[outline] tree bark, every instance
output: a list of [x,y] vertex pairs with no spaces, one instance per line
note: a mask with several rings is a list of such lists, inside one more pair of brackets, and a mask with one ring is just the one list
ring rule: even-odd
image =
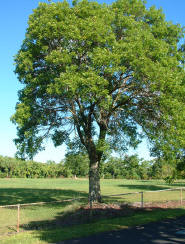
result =
[[94,159],[96,158],[92,158],[90,159],[89,176],[89,201],[91,205],[95,202],[101,202],[101,198],[100,183],[99,165],[99,162]]
[[[102,157],[103,153],[103,151],[96,150],[98,149],[96,147],[92,141],[91,139],[89,142],[89,148],[88,152],[90,161],[89,174],[89,200],[91,207],[94,201],[95,202],[100,202],[102,201],[101,197],[100,184],[100,161]],[[100,132],[99,139],[100,141],[105,139],[106,133],[106,129],[104,125],[100,125]]]

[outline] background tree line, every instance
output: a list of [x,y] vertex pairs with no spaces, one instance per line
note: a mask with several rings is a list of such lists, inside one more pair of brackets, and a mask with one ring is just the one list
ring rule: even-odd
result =
[[[151,160],[144,160],[140,158],[137,154],[129,156],[128,155],[123,158],[114,157],[110,157],[105,161],[101,163],[100,172],[101,178],[110,179],[119,179],[123,178],[128,179],[141,179],[145,180],[150,179],[165,179],[170,182],[170,180],[180,178],[185,178],[185,173],[184,164],[185,162],[184,157],[179,158],[176,160],[176,164],[167,162],[165,158],[158,158]],[[45,178],[49,177],[53,178],[60,177],[88,177],[89,167],[89,160],[87,154],[83,153],[77,153],[71,152],[66,154],[65,158],[60,163],[56,163],[53,161],[48,161],[45,163],[41,163],[33,161],[24,161],[19,159],[7,157],[0,156],[0,177],[3,178],[7,177],[12,178],[16,177],[19,178]]]

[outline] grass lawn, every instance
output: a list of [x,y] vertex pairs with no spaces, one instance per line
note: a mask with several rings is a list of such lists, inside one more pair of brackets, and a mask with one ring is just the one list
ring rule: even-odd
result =
[[[24,233],[20,233],[10,237],[7,236],[7,233],[15,233],[17,221],[17,208],[13,207],[5,208],[0,208],[0,237],[1,243],[45,243],[58,241],[69,238],[88,235],[97,232],[123,228],[130,226],[158,220],[162,218],[173,217],[180,215],[185,214],[184,208],[163,210],[157,210],[150,212],[145,212],[137,213],[131,217],[124,217],[106,220],[102,220],[97,223],[85,224],[82,229],[81,225],[70,227],[45,229],[41,228],[38,230],[31,230],[31,226],[42,226],[42,224],[46,225],[46,223],[56,222],[58,217],[64,215],[68,212],[74,211],[78,208],[79,204],[87,203],[88,191],[88,179],[23,179],[0,179],[0,205],[4,205],[40,202],[49,202],[47,204],[43,205],[21,207],[20,214],[21,231],[24,230]],[[141,195],[137,194],[125,196],[113,197],[107,197],[108,195],[125,193],[130,192],[144,192],[144,202],[155,201],[180,200],[180,191],[172,191],[149,193],[144,191],[153,191],[179,187],[185,187],[185,181],[180,181],[168,186],[164,181],[159,181],[153,180],[149,181],[123,180],[107,180],[101,180],[101,188],[104,202],[141,202]],[[87,199],[82,202],[62,203],[49,204],[52,201],[75,198],[79,197],[83,197]],[[183,199],[185,199],[185,191],[183,191]]]
[[74,226],[70,227],[56,229],[46,230],[29,231],[21,233],[8,237],[1,239],[1,244],[40,244],[53,243],[68,239],[83,237],[94,234],[99,232],[103,232],[107,231],[124,229],[129,227],[148,223],[154,221],[158,221],[167,218],[174,218],[185,214],[185,210],[183,208],[179,209],[172,210],[174,209],[164,210],[155,210],[151,212],[146,212],[138,214],[131,217],[119,218],[98,221],[95,223],[79,225]]
[[[18,179],[0,179],[0,205],[6,205],[22,203],[43,202],[48,202],[65,199],[83,197],[88,197],[88,179],[77,179],[79,180],[71,179]],[[158,180],[143,181],[141,180],[126,180],[122,179],[116,180],[109,179],[101,180],[101,189],[102,195],[106,196],[108,195],[125,193],[130,192],[150,191],[161,190],[171,188],[181,187],[185,187],[185,181],[180,181],[175,183],[171,185],[166,184],[164,181]],[[161,196],[165,194],[160,194]]]

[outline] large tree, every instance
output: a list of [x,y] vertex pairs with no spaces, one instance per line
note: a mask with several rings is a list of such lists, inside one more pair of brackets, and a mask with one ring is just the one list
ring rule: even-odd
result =
[[74,140],[84,147],[88,154],[90,162],[89,169],[89,201],[101,201],[99,167],[101,159],[107,150],[124,150],[130,146],[136,147],[143,135],[149,138],[152,145],[162,145],[172,148],[183,147],[185,106],[184,101],[184,60],[183,49],[180,45],[183,37],[183,30],[180,25],[176,25],[166,21],[163,12],[153,7],[147,9],[143,0],[119,0],[110,5],[84,0],[74,2],[72,7],[66,1],[54,3],[40,3],[29,18],[25,39],[15,59],[16,67],[15,72],[23,86],[19,93],[19,101],[16,107],[16,112],[11,119],[17,124],[18,136],[15,140],[19,155],[31,157],[38,151],[43,149],[42,145],[44,138],[51,137],[56,147],[66,141]]

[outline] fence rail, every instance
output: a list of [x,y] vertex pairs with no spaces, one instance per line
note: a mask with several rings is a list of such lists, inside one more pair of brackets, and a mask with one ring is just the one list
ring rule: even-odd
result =
[[0,208],[0,236],[5,234],[4,233],[8,234],[12,232],[19,232],[20,230],[20,226],[28,226],[30,221],[31,222],[37,221],[40,222],[50,220],[63,211],[64,208],[70,204],[67,203],[72,203],[75,201],[80,201],[88,199],[84,197],[80,197],[76,198],[66,199],[56,201],[28,203],[22,204],[1,205]]
[[112,195],[106,195],[106,197],[119,196],[124,195],[137,194],[141,194],[143,192],[148,193],[146,192],[150,193],[149,192],[153,193],[157,192],[168,191],[178,190],[185,189],[185,187],[182,187],[178,188],[172,188],[161,190],[150,191],[146,191],[132,192],[117,194],[112,194],[114,195],[110,194]]
[[17,207],[19,205],[19,206],[23,206],[38,205],[50,204],[55,203],[70,202],[77,200],[85,199],[84,197],[81,197],[77,198],[67,199],[55,201],[45,202],[41,202],[29,203],[21,204],[7,205],[0,205],[0,208],[9,207]]
[[[9,205],[0,205],[0,234],[7,231],[7,229],[15,232],[20,232],[20,227],[25,226],[30,224],[30,223],[34,225],[34,223],[46,221],[50,220],[55,219],[56,216],[61,214],[61,211],[65,212],[65,208],[69,206],[68,202],[69,203],[73,203],[75,201],[88,200],[84,197],[80,197],[76,198],[66,199],[56,201],[48,202],[41,202],[29,203]],[[185,187],[178,187],[180,188],[175,188],[160,190],[151,191],[147,191],[129,192],[127,193],[108,195],[102,197],[110,199],[115,200],[114,196],[115,197],[119,197],[120,202],[122,201],[126,202],[127,200],[120,198],[123,197],[129,196],[128,200],[131,199],[132,203],[136,202],[138,203],[137,207],[143,208],[148,205],[147,199],[151,200],[150,199],[150,194],[156,194],[161,192],[170,191],[177,191],[171,198],[175,197],[175,201],[179,201],[182,206],[183,202],[183,192],[185,192]],[[139,201],[135,201],[135,195],[139,196]],[[164,193],[164,199],[167,200]],[[132,199],[131,194],[134,198]],[[156,197],[155,199],[157,199],[157,195]],[[185,195],[184,198],[185,201]],[[4,228],[7,227],[9,228]]]

